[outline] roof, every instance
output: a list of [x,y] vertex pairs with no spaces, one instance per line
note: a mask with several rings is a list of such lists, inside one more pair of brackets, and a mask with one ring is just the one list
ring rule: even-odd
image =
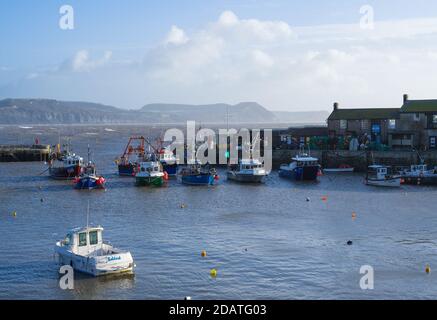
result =
[[328,127],[326,126],[307,126],[303,127],[292,127],[288,128],[287,133],[292,135],[293,136],[323,136],[328,135]]
[[437,100],[407,100],[403,105],[401,108],[401,112],[409,113],[430,112],[437,112]]
[[401,108],[364,108],[360,109],[337,109],[332,112],[328,119],[329,120],[373,120],[394,119],[398,119],[400,116],[399,112],[400,114]]

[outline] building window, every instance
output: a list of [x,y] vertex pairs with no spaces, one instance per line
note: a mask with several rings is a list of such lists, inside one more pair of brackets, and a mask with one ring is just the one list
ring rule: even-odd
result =
[[340,120],[340,129],[345,130],[347,129],[347,120]]
[[396,127],[396,120],[394,119],[390,119],[389,122],[389,129],[395,129]]
[[368,130],[369,128],[369,121],[367,120],[361,120],[361,130]]
[[433,124],[437,124],[437,115],[433,115],[432,118]]
[[419,113],[415,113],[414,116],[414,121],[419,121],[420,119],[420,114]]

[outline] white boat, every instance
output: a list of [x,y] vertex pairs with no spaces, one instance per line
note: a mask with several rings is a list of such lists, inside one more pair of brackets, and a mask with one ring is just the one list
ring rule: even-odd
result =
[[327,168],[323,169],[323,172],[326,173],[349,173],[354,172],[354,168],[353,167],[345,166],[341,166],[338,168]]
[[88,227],[73,229],[66,235],[65,239],[56,243],[55,250],[60,264],[65,265],[70,265],[74,270],[96,276],[100,276],[112,274],[127,273],[133,273],[135,265],[132,256],[130,252],[114,248],[111,244],[103,242],[102,235],[103,229],[100,225],[96,227]]
[[388,172],[388,167],[380,165],[373,165],[368,167],[367,175],[365,180],[367,185],[383,187],[400,187],[402,180],[401,176],[395,175],[390,175]]
[[231,167],[227,172],[227,179],[242,182],[246,182],[259,183],[263,181],[267,173],[263,165],[259,160],[255,159],[242,159],[237,166]]

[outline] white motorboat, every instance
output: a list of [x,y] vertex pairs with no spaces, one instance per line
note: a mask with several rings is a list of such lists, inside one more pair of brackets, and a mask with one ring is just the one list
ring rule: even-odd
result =
[[389,167],[380,165],[373,165],[368,167],[367,175],[365,180],[367,185],[383,187],[400,187],[402,180],[401,176],[397,175],[392,175],[388,173]]
[[74,270],[96,276],[100,276],[112,274],[127,273],[133,273],[135,265],[130,251],[123,251],[112,246],[111,244],[103,242],[102,235],[103,229],[101,226],[93,227],[87,227],[74,229],[67,233],[65,239],[56,243],[55,250],[60,264],[65,265],[70,265]]
[[259,183],[263,181],[267,173],[263,165],[259,160],[255,159],[242,159],[237,166],[231,167],[227,172],[227,179],[242,182],[246,182]]

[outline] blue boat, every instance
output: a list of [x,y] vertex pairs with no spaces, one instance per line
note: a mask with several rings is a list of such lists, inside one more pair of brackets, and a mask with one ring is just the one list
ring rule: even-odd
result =
[[179,173],[181,177],[182,184],[193,185],[213,185],[215,181],[219,179],[215,169],[207,167],[208,166],[203,167],[198,163],[189,165],[185,168],[181,169]]
[[104,177],[97,175],[96,170],[96,165],[90,161],[90,151],[88,145],[88,163],[81,174],[75,178],[74,182],[75,184],[75,188],[80,190],[84,189],[88,190],[97,189],[104,189],[106,181]]
[[317,180],[320,170],[320,166],[317,158],[312,157],[308,154],[304,153],[300,153],[300,154],[293,158],[291,164],[284,164],[280,166],[279,175],[281,177],[295,180],[300,181],[305,181],[303,180],[312,181]]

